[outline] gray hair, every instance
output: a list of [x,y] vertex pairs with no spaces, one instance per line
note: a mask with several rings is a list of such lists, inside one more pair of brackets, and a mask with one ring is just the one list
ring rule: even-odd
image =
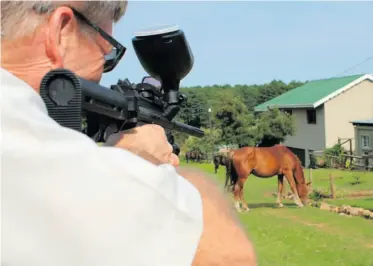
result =
[[91,21],[94,23],[99,23],[102,18],[106,19],[109,17],[116,23],[124,15],[127,5],[127,0],[117,1],[112,1],[108,0],[106,1],[1,1],[1,36],[7,39],[14,39],[33,32],[37,27],[47,19],[47,16],[43,16],[51,13],[60,6],[67,5],[74,7]]

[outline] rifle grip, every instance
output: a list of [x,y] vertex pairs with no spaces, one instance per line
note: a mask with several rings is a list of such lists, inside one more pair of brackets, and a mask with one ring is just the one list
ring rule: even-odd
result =
[[[126,132],[120,131],[119,132],[111,134],[108,138],[106,142],[103,143],[103,146],[110,147],[112,147],[116,145],[116,142],[117,144],[124,133]],[[169,143],[172,145],[173,149],[173,153],[179,156],[180,152],[180,148],[177,144],[173,143],[168,139]],[[140,127],[138,126],[146,125],[146,123],[140,122],[138,122],[135,127]],[[127,130],[132,128],[134,127],[130,127],[130,128],[124,130]]]
[[123,133],[122,132],[118,132],[113,134],[112,134],[108,137],[107,141],[103,143],[103,146],[108,146],[112,147],[116,145],[116,143],[118,143]]
[[123,130],[116,133],[111,134],[106,141],[107,142],[104,142],[103,146],[115,146],[115,145],[120,139],[123,134],[125,134],[125,132],[123,131],[129,130],[135,127],[139,127],[140,126],[145,125],[145,123],[139,122],[137,122],[136,125],[132,123],[127,125],[127,127],[125,126],[121,129]]

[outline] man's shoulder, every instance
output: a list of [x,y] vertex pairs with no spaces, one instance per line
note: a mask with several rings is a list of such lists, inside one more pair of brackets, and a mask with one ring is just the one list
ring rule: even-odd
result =
[[[14,76],[1,70],[2,78],[7,75],[6,82],[1,84],[2,98],[1,108],[2,124],[2,184],[5,189],[4,200],[16,206],[6,216],[9,225],[14,225],[13,218],[18,223],[20,215],[12,216],[14,210],[21,210],[27,206],[31,211],[43,206],[51,213],[66,214],[71,220],[61,223],[63,230],[69,225],[77,226],[82,217],[90,222],[88,227],[86,222],[81,230],[72,230],[74,239],[83,232],[81,239],[86,239],[86,246],[93,246],[86,235],[94,235],[98,246],[91,250],[101,254],[106,247],[107,254],[125,257],[134,261],[144,261],[144,265],[149,264],[149,259],[134,252],[127,254],[123,253],[122,246],[130,246],[134,242],[148,250],[152,250],[153,254],[152,258],[177,261],[174,265],[191,260],[196,249],[202,228],[202,205],[201,198],[196,188],[179,175],[171,165],[157,166],[128,151],[112,147],[100,147],[87,136],[74,130],[62,127],[49,117],[43,101],[36,92]],[[35,224],[51,223],[57,219],[37,219],[44,216],[33,215]],[[12,230],[8,230],[8,240],[16,237]],[[117,248],[108,247],[103,243],[115,243]],[[26,234],[16,234],[22,243]],[[153,241],[157,241],[157,247],[153,246]],[[26,227],[31,229],[29,220]],[[51,238],[58,230],[53,230]],[[172,252],[176,258],[168,256]]]

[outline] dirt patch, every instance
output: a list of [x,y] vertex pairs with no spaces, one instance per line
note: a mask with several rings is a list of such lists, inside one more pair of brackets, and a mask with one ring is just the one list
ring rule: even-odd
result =
[[302,224],[309,226],[311,226],[321,228],[325,226],[325,224],[318,223],[320,224],[316,223],[317,224],[312,223],[302,222]]
[[[345,178],[342,176],[337,176],[339,177],[334,177],[334,180],[341,179]],[[320,181],[328,181],[331,179],[329,178],[324,178],[320,179]]]
[[292,220],[299,222],[304,225],[311,226],[319,228],[324,228],[326,225],[322,223],[311,223],[308,221],[303,220],[298,217],[293,215],[288,215],[290,216],[286,216],[288,217]]
[[366,191],[357,191],[351,192],[347,194],[344,195],[345,198],[363,197],[366,197],[373,196],[373,190],[370,190]]
[[345,199],[364,199],[368,197],[365,195],[360,195],[362,196],[356,195],[354,196],[346,196],[342,198]]
[[367,244],[367,245],[368,248],[372,248],[373,250],[373,244]]

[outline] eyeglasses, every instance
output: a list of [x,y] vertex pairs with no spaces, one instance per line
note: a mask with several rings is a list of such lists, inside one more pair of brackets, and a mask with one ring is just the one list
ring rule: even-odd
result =
[[117,41],[111,36],[99,27],[90,21],[83,15],[79,12],[73,8],[69,6],[77,17],[79,19],[97,31],[102,37],[104,39],[110,43],[113,47],[111,52],[107,55],[105,55],[104,73],[110,72],[110,71],[114,69],[121,59],[125,53],[126,49],[126,48]]

